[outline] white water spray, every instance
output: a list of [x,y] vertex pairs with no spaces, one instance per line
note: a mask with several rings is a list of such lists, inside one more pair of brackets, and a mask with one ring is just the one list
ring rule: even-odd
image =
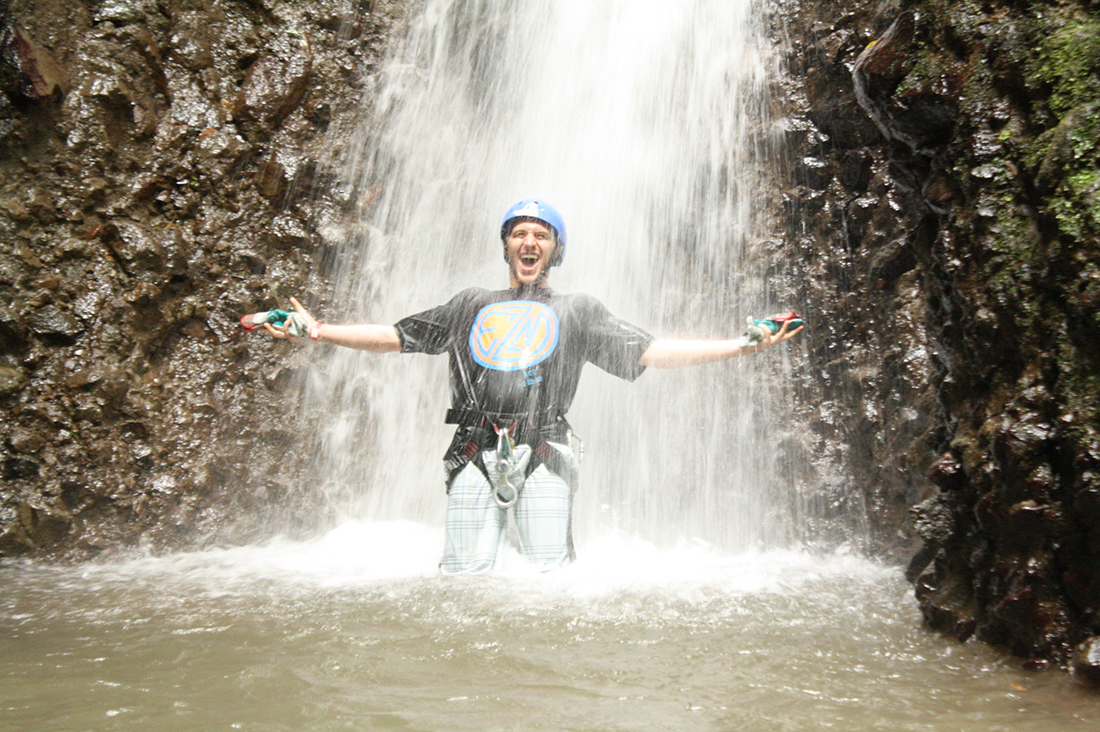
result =
[[[341,255],[336,313],[324,313],[325,319],[387,323],[443,302],[464,286],[507,287],[499,240],[500,215],[511,202],[529,196],[544,197],[564,214],[570,234],[566,263],[551,274],[553,288],[593,293],[616,314],[661,336],[732,337],[743,331],[744,318],[781,306],[769,299],[759,245],[766,188],[766,87],[772,61],[758,30],[761,2],[707,0],[426,0],[385,70],[383,84],[350,149],[348,175],[363,210],[357,235]],[[574,518],[578,540],[614,528],[665,545],[693,537],[728,550],[781,545],[790,537],[778,507],[786,487],[774,484],[769,413],[786,364],[782,348],[764,356],[670,372],[649,371],[635,384],[623,383],[589,366],[568,417],[586,447]],[[445,357],[332,353],[312,378],[315,405],[334,414],[323,445],[329,491],[350,516],[379,520],[411,519],[441,526],[446,502],[441,459],[453,429],[441,423],[449,402]]]

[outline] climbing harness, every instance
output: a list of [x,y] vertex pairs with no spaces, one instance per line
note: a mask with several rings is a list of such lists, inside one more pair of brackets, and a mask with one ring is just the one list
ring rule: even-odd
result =
[[504,509],[514,505],[527,477],[541,464],[573,485],[576,479],[576,465],[551,444],[569,445],[575,437],[567,421],[557,412],[539,413],[535,415],[495,413],[453,408],[447,411],[446,422],[461,428],[445,459],[449,480],[468,463],[473,462],[489,481],[496,503]]
[[247,331],[251,331],[261,326],[265,323],[270,323],[277,328],[282,328],[285,322],[287,326],[287,333],[292,336],[302,338],[309,336],[309,328],[304,317],[298,313],[275,309],[246,315],[242,317],[240,321],[243,328]]

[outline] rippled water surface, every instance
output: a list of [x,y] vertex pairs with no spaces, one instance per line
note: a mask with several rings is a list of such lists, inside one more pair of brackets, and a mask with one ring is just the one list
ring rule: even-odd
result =
[[64,568],[11,563],[0,568],[0,727],[15,730],[798,730],[1093,730],[1100,716],[1100,699],[1057,672],[1023,672],[1016,661],[976,644],[959,645],[922,630],[907,587],[897,572],[850,556],[815,557],[795,552],[724,556],[697,542],[667,551],[613,534],[586,543],[576,564],[555,574],[534,575],[514,556],[500,575],[443,579],[435,571],[442,536],[419,523],[348,523],[319,540]]

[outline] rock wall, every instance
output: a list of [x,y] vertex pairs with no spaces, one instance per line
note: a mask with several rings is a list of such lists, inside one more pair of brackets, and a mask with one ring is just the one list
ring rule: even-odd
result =
[[787,73],[773,92],[784,113],[775,130],[785,154],[781,162],[775,228],[785,240],[773,258],[788,262],[783,295],[798,307],[810,326],[801,338],[808,358],[801,365],[793,423],[809,425],[810,433],[788,448],[785,462],[805,504],[805,539],[830,545],[855,538],[861,549],[902,563],[920,548],[907,508],[927,496],[931,487],[924,473],[933,459],[937,425],[936,389],[930,380],[932,353],[921,275],[909,241],[924,216],[919,191],[899,176],[898,155],[856,99],[851,68],[856,55],[876,34],[874,4],[790,3],[778,3],[772,23]]
[[781,91],[790,115],[786,123],[791,149],[785,196],[791,255],[804,274],[802,290],[819,326],[808,333],[811,364],[819,375],[807,388],[807,418],[818,427],[821,443],[838,454],[867,499],[873,537],[887,544],[910,530],[899,509],[914,504],[912,526],[925,544],[909,565],[921,609],[930,626],[964,639],[973,635],[1032,661],[1074,665],[1083,678],[1094,672],[1100,626],[1100,292],[1100,18],[1097,1],[887,1],[837,4],[823,2],[779,3],[775,26],[783,36],[791,87]]
[[288,516],[303,523],[324,509],[324,498],[303,479],[310,426],[290,394],[303,353],[241,338],[239,315],[283,304],[282,294],[316,290],[337,243],[326,236],[326,221],[338,217],[351,195],[332,185],[340,131],[349,126],[370,84],[388,30],[401,15],[401,4],[366,0],[278,2],[259,0],[5,0],[0,6],[0,403],[0,556],[85,556],[129,546],[169,548],[248,539],[294,528],[278,522]]

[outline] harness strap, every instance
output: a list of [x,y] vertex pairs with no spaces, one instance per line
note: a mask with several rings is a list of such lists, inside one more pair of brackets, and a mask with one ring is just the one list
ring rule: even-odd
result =
[[461,435],[466,438],[464,442],[453,443],[445,460],[448,490],[453,477],[466,465],[472,462],[492,484],[489,472],[481,457],[481,451],[498,446],[500,430],[507,430],[514,439],[516,444],[527,444],[533,449],[524,471],[525,480],[541,463],[575,487],[576,476],[574,468],[561,459],[557,451],[548,442],[567,442],[572,430],[560,412],[547,412],[534,415],[486,412],[464,409],[448,409],[446,416],[446,423],[460,426],[456,438]]
[[446,411],[445,423],[463,426],[509,425],[514,424],[530,428],[553,424],[561,417],[560,413],[555,410],[541,413],[518,413],[486,412],[475,410],[451,408]]
[[[565,465],[555,450],[546,441],[542,441],[533,447],[532,459],[528,461],[524,471],[524,478],[529,477],[539,465],[546,464],[548,469],[564,478],[571,483],[575,482],[576,477]],[[482,473],[488,481],[492,483],[488,469],[481,457],[483,447],[474,441],[470,441],[465,446],[463,450],[464,459],[462,465],[472,462]],[[453,478],[460,468],[456,468],[448,478]]]

